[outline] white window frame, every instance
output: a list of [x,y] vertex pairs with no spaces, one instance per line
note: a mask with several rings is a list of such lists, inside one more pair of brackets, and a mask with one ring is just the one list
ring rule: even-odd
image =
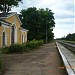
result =
[[17,27],[15,23],[14,22],[10,28],[10,44],[12,44],[11,41],[11,37],[12,27],[13,25],[15,29],[14,36],[14,43],[17,43]]
[[21,43],[24,43],[25,41],[24,37],[25,38],[24,34],[23,33],[21,36]]
[[1,41],[2,44],[2,48],[3,46],[3,32],[5,32],[5,44],[7,47],[7,33],[4,29],[2,32],[2,40],[1,38],[2,42]]

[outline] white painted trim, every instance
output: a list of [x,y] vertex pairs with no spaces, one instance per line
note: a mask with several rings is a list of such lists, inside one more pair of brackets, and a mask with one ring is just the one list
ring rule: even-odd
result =
[[[14,26],[15,30],[14,35],[14,43],[17,43],[17,28],[16,23],[13,23],[12,26]],[[11,26],[11,28],[12,28],[12,27]],[[11,31],[12,33],[12,30]],[[11,35],[10,34],[10,36],[11,36]],[[11,37],[10,38],[11,40]]]
[[15,43],[17,43],[17,27],[15,27]]
[[[2,38],[3,38],[3,32],[5,32],[5,44],[7,47],[7,31],[6,33],[5,28],[2,32]],[[3,39],[0,39],[2,40],[2,47],[3,45]]]
[[5,31],[5,36],[6,34],[5,39],[5,44],[7,47],[7,33]]
[[[24,32],[21,36],[21,43],[25,43],[25,37]],[[22,37],[23,35],[23,39]]]
[[1,21],[1,24],[9,26],[10,24],[11,26],[11,24]]
[[27,31],[19,30],[22,32],[26,32]]
[[0,35],[1,39],[1,48],[2,46],[2,34]]
[[8,17],[5,18],[7,18],[12,17],[10,16],[16,15],[20,23],[21,26],[22,24],[22,23],[17,13],[18,12],[14,12],[10,14],[9,13]]
[[9,28],[10,27],[2,24],[3,27]]
[[30,30],[24,29],[20,29],[20,31],[24,32],[28,32]]
[[10,27],[10,46],[11,44],[11,25]]
[[25,41],[25,36],[23,34],[23,44]]
[[27,40],[26,35],[25,33],[24,38],[26,43],[26,38]]
[[22,24],[22,23],[17,13],[16,14],[16,15],[20,23],[21,26]]
[[7,17],[0,17],[1,19],[5,19]]
[[21,35],[21,43],[23,43],[23,39],[22,36],[24,35]]

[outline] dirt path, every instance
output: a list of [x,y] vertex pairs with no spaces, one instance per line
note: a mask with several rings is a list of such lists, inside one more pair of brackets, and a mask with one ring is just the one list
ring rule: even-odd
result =
[[10,54],[12,55],[8,54],[10,55],[6,54],[8,55],[3,55],[4,67],[5,65],[6,71],[3,75],[67,75],[66,71],[63,69],[57,68],[61,66],[62,66],[62,62],[59,55],[58,50],[56,48],[55,44],[53,43],[49,44],[47,44],[32,52],[23,54]]

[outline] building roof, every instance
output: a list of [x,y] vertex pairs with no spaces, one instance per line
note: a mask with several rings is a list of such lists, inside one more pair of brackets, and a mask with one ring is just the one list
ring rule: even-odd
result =
[[0,13],[0,18],[3,18],[1,19],[6,18],[14,14],[16,14],[16,12],[13,12],[9,13]]
[[16,15],[21,25],[22,25],[22,23],[20,19],[18,14],[15,12],[11,12],[9,13],[0,13],[0,19],[5,19],[11,17],[11,16]]
[[[21,25],[22,25],[22,23],[20,19],[18,14],[15,12],[12,12],[8,13],[0,13],[0,24],[9,25],[10,25],[12,24],[6,21],[2,19],[4,19],[8,18],[14,15],[16,15]],[[24,31],[28,31],[28,30],[21,27],[20,26],[20,30]]]
[[0,27],[3,23],[3,25],[7,25],[8,26],[12,24],[4,20],[0,19]]
[[20,27],[19,29],[23,31],[30,31],[24,28]]
[[8,13],[0,13],[0,18],[2,17],[6,17],[10,14]]

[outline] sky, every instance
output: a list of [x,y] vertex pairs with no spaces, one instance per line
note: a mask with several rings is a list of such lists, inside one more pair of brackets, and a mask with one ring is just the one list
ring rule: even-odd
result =
[[12,8],[13,13],[14,12],[18,12],[19,13],[22,9],[26,9],[30,7],[34,7],[33,6],[37,8],[47,8],[51,9],[54,14],[55,19],[55,23],[56,23],[53,31],[54,33],[55,38],[60,38],[65,36],[70,33],[75,33],[75,23],[74,25],[75,18],[74,9],[75,5],[74,4],[75,0],[22,0],[23,4],[21,3],[19,3],[19,7],[14,8],[16,7]]

